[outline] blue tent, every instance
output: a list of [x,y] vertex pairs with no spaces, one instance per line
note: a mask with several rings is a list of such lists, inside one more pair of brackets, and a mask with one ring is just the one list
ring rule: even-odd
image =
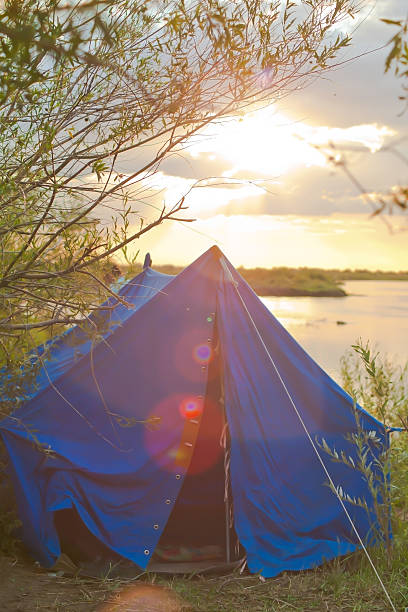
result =
[[[345,437],[358,430],[352,399],[315,363],[277,321],[216,246],[211,248],[177,276],[162,275],[148,267],[119,291],[123,302],[113,309],[114,297],[92,318],[99,330],[98,341],[91,340],[78,328],[68,331],[52,343],[30,400],[0,425],[9,456],[25,543],[42,565],[51,567],[62,552],[54,517],[56,512],[73,507],[89,531],[108,548],[146,569],[159,542],[180,510],[185,529],[189,521],[196,532],[212,530],[206,519],[216,507],[222,524],[225,514],[221,508],[226,500],[233,515],[234,534],[246,552],[249,570],[271,578],[284,570],[308,569],[358,548],[359,543],[338,497],[328,485],[327,469],[335,487],[341,487],[343,502],[363,540],[369,539],[375,522],[370,491],[361,472],[351,466],[357,463],[356,449]],[[368,438],[386,443],[385,426],[357,407],[359,427],[371,432]],[[343,450],[352,462],[333,461],[321,448],[324,439],[331,449]],[[358,497],[367,501],[368,511],[349,501]],[[225,452],[219,440],[227,440]]]

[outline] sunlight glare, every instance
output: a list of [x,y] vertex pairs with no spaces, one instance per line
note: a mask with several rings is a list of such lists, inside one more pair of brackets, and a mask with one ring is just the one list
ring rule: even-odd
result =
[[233,170],[223,174],[231,177],[240,171],[249,171],[271,176],[281,175],[300,167],[325,166],[329,165],[327,152],[333,147],[341,149],[358,146],[373,153],[381,148],[386,138],[394,133],[390,128],[373,124],[356,125],[345,128],[322,126],[311,126],[304,122],[297,122],[277,111],[272,106],[219,125],[217,134],[208,132],[203,134],[201,140],[196,140],[190,150],[192,156],[198,157],[204,154],[221,157],[233,165]]

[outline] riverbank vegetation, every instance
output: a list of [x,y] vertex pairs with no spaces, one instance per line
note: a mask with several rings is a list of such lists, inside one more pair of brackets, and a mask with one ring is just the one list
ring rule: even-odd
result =
[[335,269],[327,271],[333,279],[344,281],[351,280],[368,280],[397,281],[408,281],[408,271],[384,271],[378,270],[374,271],[363,269],[352,269],[340,270]]
[[257,268],[253,269],[239,268],[240,273],[251,286],[258,295],[263,296],[271,295],[276,296],[303,296],[326,297],[342,297],[346,296],[346,292],[341,288],[341,280],[335,280],[324,270],[309,268],[298,268],[278,267],[271,269]]
[[[301,267],[297,268],[284,267],[264,268],[247,268],[241,267],[237,270],[259,296],[300,296],[323,297],[343,297],[348,295],[342,286],[343,281],[352,280],[401,280],[408,281],[408,271],[395,272],[371,271],[362,269],[352,270],[327,269]],[[183,267],[171,265],[161,265],[153,267],[163,273],[174,275],[182,271]],[[141,266],[137,266],[131,270],[134,275],[141,271]],[[123,272],[129,273],[128,268],[123,268]]]

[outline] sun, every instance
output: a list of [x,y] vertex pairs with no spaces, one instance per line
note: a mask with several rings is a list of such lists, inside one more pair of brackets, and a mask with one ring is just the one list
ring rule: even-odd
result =
[[271,106],[225,122],[204,132],[194,142],[189,150],[190,154],[195,157],[206,155],[210,159],[221,158],[231,164],[231,169],[224,173],[224,176],[233,176],[240,172],[245,172],[272,177],[277,177],[288,173],[298,168],[315,166],[322,167],[329,166],[328,154],[334,146],[341,150],[356,146],[372,153],[380,149],[387,137],[394,133],[389,128],[375,124],[354,125],[344,128],[325,126],[313,126],[303,121],[296,121]]
[[194,144],[190,151],[193,156],[198,156],[203,154],[214,155],[228,161],[231,165],[231,170],[224,174],[231,176],[240,171],[244,171],[271,176],[278,176],[303,165],[309,166],[314,165],[323,166],[327,163],[324,155],[300,136],[293,121],[275,110],[268,108],[244,116],[220,125],[217,134],[208,132],[204,134],[202,139]]

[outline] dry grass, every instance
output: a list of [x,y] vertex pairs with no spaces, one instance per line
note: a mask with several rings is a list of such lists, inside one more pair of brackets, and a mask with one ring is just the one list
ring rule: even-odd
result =
[[[0,559],[0,574],[1,578],[0,609],[9,612],[32,612],[36,611],[65,612],[233,612],[310,612],[321,611],[340,612],[385,612],[390,609],[381,588],[372,571],[361,554],[357,553],[345,559],[337,560],[315,570],[295,573],[286,573],[276,578],[262,582],[258,576],[234,574],[214,577],[163,577],[153,574],[145,574],[137,581],[124,580],[71,578],[42,570],[24,558],[18,561],[8,558]],[[376,563],[398,611],[402,611],[408,604],[408,546],[401,544],[396,546],[393,564],[388,569],[385,557],[377,553]]]
[[[257,576],[233,576],[210,578],[159,580],[160,584],[167,584],[182,596],[198,612],[275,612],[295,610],[301,612],[325,611],[336,612],[384,612],[390,609],[380,585],[365,561],[359,554],[350,559],[336,562],[312,571],[293,573],[286,573],[276,578],[261,582]],[[397,571],[391,570],[385,572],[383,567],[381,573],[396,607],[400,612],[408,603],[408,562],[406,567]]]

